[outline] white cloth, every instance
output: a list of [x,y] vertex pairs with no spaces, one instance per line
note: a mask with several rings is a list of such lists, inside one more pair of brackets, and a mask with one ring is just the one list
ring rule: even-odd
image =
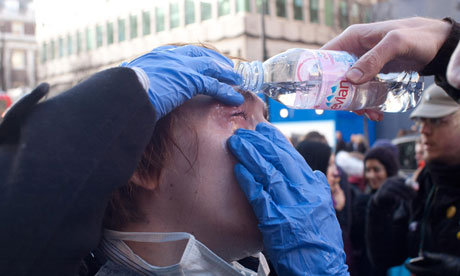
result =
[[[259,266],[258,273],[245,268],[237,263],[230,264],[222,259],[200,242],[191,234],[181,232],[169,233],[137,232],[120,232],[106,229],[100,247],[101,249],[111,261],[127,267],[143,275],[166,275],[170,276],[181,275],[228,275],[267,276],[270,270],[263,254],[259,253]],[[151,265],[133,252],[123,241],[147,242],[152,243],[161,243],[178,241],[181,240],[188,240],[187,244],[178,264],[162,267]]]

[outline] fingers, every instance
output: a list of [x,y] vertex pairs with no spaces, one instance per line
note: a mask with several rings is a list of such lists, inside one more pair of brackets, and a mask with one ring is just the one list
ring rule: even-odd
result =
[[460,89],[460,43],[459,43],[450,59],[447,70],[447,79],[449,83],[449,84],[458,89]]
[[364,115],[369,119],[373,121],[379,121],[383,120],[384,116],[384,114],[382,111],[374,109],[366,109],[362,110],[359,110],[353,111],[355,114],[360,115]]
[[263,192],[263,185],[254,179],[253,175],[241,164],[239,163],[235,165],[234,170],[235,176],[241,188],[245,194],[248,200],[252,203],[256,201],[263,201],[266,197],[270,197]]
[[266,137],[269,140],[281,148],[290,148],[294,147],[292,145],[280,131],[274,126],[270,124],[266,123],[259,123],[256,127],[256,131],[260,133]]
[[217,79],[222,82],[232,85],[240,85],[242,81],[242,77],[237,73],[233,69],[233,67],[214,58],[210,57],[198,57],[194,58],[190,58],[187,63],[193,69],[200,73]]
[[[227,141],[228,146],[230,150],[233,154],[245,167],[253,176],[255,180],[261,183],[265,186],[270,184],[272,182],[272,177],[276,175],[279,176],[272,164],[268,162],[250,142],[243,138],[237,135],[232,135]],[[283,181],[280,178],[279,181]]]
[[[301,173],[299,174],[299,178],[294,181],[292,179],[288,179],[290,175],[285,176],[282,171],[277,170],[270,161],[265,159],[265,155],[260,153],[253,143],[254,139],[250,141],[236,135],[229,138],[228,143],[230,149],[237,159],[239,159],[245,170],[253,179],[252,182],[241,182],[240,185],[252,185],[253,181],[259,183],[264,191],[272,197],[274,203],[292,206],[298,204],[298,200],[304,198],[301,194],[301,190],[293,189],[289,189],[295,186],[305,183],[305,179]],[[277,152],[271,152],[271,155],[277,155]],[[252,194],[252,191],[244,191],[251,194]],[[300,169],[296,168],[296,173]],[[265,143],[270,143],[269,141],[265,141]],[[288,162],[291,160],[283,160]],[[256,134],[256,132],[250,131]]]
[[217,52],[213,50],[198,46],[192,45],[185,45],[187,46],[178,47],[172,50],[175,53],[188,56],[191,57],[209,57],[217,61],[224,63],[233,68],[234,65],[232,61],[228,58]]
[[216,79],[211,77],[205,76],[201,76],[200,78],[202,81],[202,87],[197,87],[197,93],[210,96],[223,103],[227,105],[234,106],[238,106],[244,103],[244,97],[239,93],[233,89],[230,85],[220,82]]
[[256,216],[261,224],[267,223],[266,219],[271,222],[268,223],[277,223],[275,219],[282,217],[275,203],[272,199],[271,195],[265,191],[262,184],[256,181],[250,172],[241,164],[236,164],[234,168],[234,172],[238,183],[249,201]]
[[[311,169],[304,159],[286,138],[275,126],[267,123],[259,123],[256,127],[255,132],[253,131],[242,129],[237,130],[235,134],[247,139],[261,154],[265,159],[273,165],[276,169],[289,176],[293,183],[297,183],[304,182],[307,178],[311,183],[312,171]],[[301,168],[306,174],[300,174],[298,173]],[[300,180],[296,178],[300,176]],[[262,137],[264,138],[258,138],[257,136]]]
[[177,48],[180,46],[170,45],[163,45],[165,46],[161,46],[156,48],[151,51],[155,52],[162,51],[172,50]]
[[363,84],[373,79],[382,69],[387,63],[393,60],[397,56],[405,54],[404,48],[408,48],[402,34],[398,31],[389,31],[377,45],[360,57],[345,75],[350,82],[354,84]]

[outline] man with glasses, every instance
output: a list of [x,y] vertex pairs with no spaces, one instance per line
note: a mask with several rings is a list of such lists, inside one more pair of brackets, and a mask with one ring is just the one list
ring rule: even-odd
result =
[[369,256],[375,266],[386,268],[398,265],[411,258],[406,267],[416,275],[460,275],[460,105],[450,98],[446,92],[436,85],[432,85],[425,91],[421,102],[410,116],[419,128],[426,166],[417,177],[419,188],[415,191],[403,180],[389,178],[372,198],[368,207],[366,238]]

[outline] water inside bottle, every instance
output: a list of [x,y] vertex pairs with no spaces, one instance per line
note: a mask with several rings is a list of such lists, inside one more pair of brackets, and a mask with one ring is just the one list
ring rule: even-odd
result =
[[[423,82],[418,74],[414,72],[401,72],[403,73],[379,74],[376,79],[362,85],[356,86],[351,104],[344,110],[377,109],[386,112],[403,112],[411,109],[415,107],[419,101],[423,88]],[[291,108],[298,109],[313,109],[318,108],[317,104],[322,82],[318,81],[309,81],[299,82],[291,81],[289,82],[277,82],[265,83],[262,87],[261,91],[276,100]]]
[[321,84],[320,82],[304,81],[306,82],[288,82],[266,83],[262,86],[261,92],[291,108],[298,109],[310,109],[314,108],[315,103],[319,93]]

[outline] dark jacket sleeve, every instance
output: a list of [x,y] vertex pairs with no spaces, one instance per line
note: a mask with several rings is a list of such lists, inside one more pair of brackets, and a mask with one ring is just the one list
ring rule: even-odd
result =
[[36,103],[47,91],[47,85],[42,85],[20,101],[7,113],[0,127],[0,275],[76,275],[81,259],[98,245],[105,206],[111,193],[117,187],[126,183],[133,172],[153,132],[155,121],[153,107],[133,70],[126,68],[114,68],[99,73],[69,90],[51,99]]
[[[407,242],[408,228],[410,216],[410,201],[401,201],[393,206],[386,205],[384,206],[378,205],[374,199],[375,193],[369,202],[366,219],[366,227],[365,236],[367,247],[368,255],[374,267],[382,269],[387,269],[390,267],[402,264],[408,258]],[[403,178],[397,181],[404,181]]]
[[447,82],[447,75],[446,77],[447,68],[450,58],[458,44],[460,39],[460,24],[451,18],[445,18],[444,20],[449,22],[453,25],[450,33],[447,39],[435,57],[421,72],[422,75],[434,75],[436,84],[443,88],[454,100],[460,103],[460,90],[453,87]]

